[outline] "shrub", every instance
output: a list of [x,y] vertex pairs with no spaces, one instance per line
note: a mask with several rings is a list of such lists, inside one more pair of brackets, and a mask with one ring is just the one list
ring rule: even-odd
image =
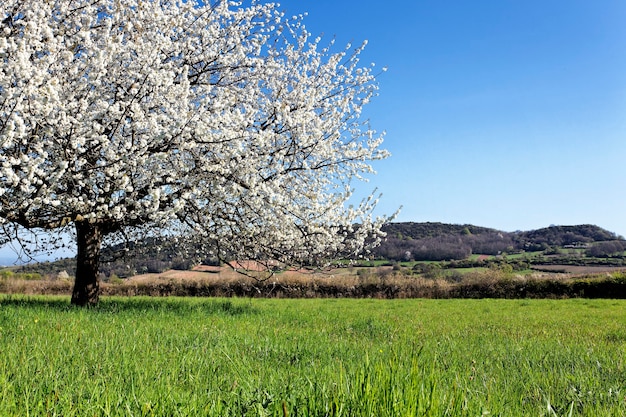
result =
[[34,280],[42,280],[43,278],[41,274],[36,272],[22,272],[16,273],[8,269],[0,271],[0,278],[4,280],[12,279],[33,281]]
[[0,271],[0,278],[3,279],[8,279],[13,277],[14,275],[14,274],[11,270],[7,269],[3,269],[5,270]]
[[109,282],[112,284],[118,285],[123,283],[125,281],[113,273],[109,278]]
[[180,258],[176,258],[172,260],[171,268],[177,270],[191,270],[194,265],[194,264],[191,260],[187,259]]

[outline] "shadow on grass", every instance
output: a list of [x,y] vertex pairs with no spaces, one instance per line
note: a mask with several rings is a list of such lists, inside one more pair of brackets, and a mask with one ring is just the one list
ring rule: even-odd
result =
[[127,298],[107,297],[101,298],[98,305],[90,307],[78,307],[70,304],[70,297],[33,296],[19,295],[0,295],[0,309],[7,307],[12,307],[64,311],[79,311],[83,310],[97,313],[144,312],[164,312],[186,313],[201,312],[205,314],[218,314],[236,316],[256,313],[258,311],[250,303],[243,300],[239,302],[228,300],[205,299],[201,300],[196,298],[190,299],[181,298],[131,297]]

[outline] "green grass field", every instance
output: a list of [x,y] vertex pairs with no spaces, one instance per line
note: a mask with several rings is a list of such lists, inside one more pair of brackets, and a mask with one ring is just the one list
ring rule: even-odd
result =
[[70,308],[68,298],[11,296],[0,296],[0,416],[473,416],[626,416],[626,300],[364,300],[342,299],[288,300],[256,299],[106,298],[94,309]]

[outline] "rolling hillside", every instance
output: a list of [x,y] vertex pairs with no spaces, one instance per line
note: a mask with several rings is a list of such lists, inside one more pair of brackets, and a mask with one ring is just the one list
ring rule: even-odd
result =
[[506,232],[467,224],[463,225],[436,223],[420,223],[407,222],[403,223],[389,223],[382,228],[388,235],[374,253],[376,257],[394,260],[440,260],[463,259],[473,254],[497,255],[504,253],[518,253],[522,251],[544,251],[557,248],[574,248],[587,249],[605,241],[605,251],[614,252],[626,250],[626,242],[623,237],[594,225],[555,226],[529,231]]

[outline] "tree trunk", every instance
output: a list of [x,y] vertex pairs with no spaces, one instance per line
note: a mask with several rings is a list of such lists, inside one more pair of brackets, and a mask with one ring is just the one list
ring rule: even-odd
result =
[[98,277],[100,252],[103,235],[102,230],[98,225],[90,223],[87,221],[76,221],[77,245],[77,253],[76,276],[71,301],[72,304],[80,306],[96,305],[99,300],[99,282]]

